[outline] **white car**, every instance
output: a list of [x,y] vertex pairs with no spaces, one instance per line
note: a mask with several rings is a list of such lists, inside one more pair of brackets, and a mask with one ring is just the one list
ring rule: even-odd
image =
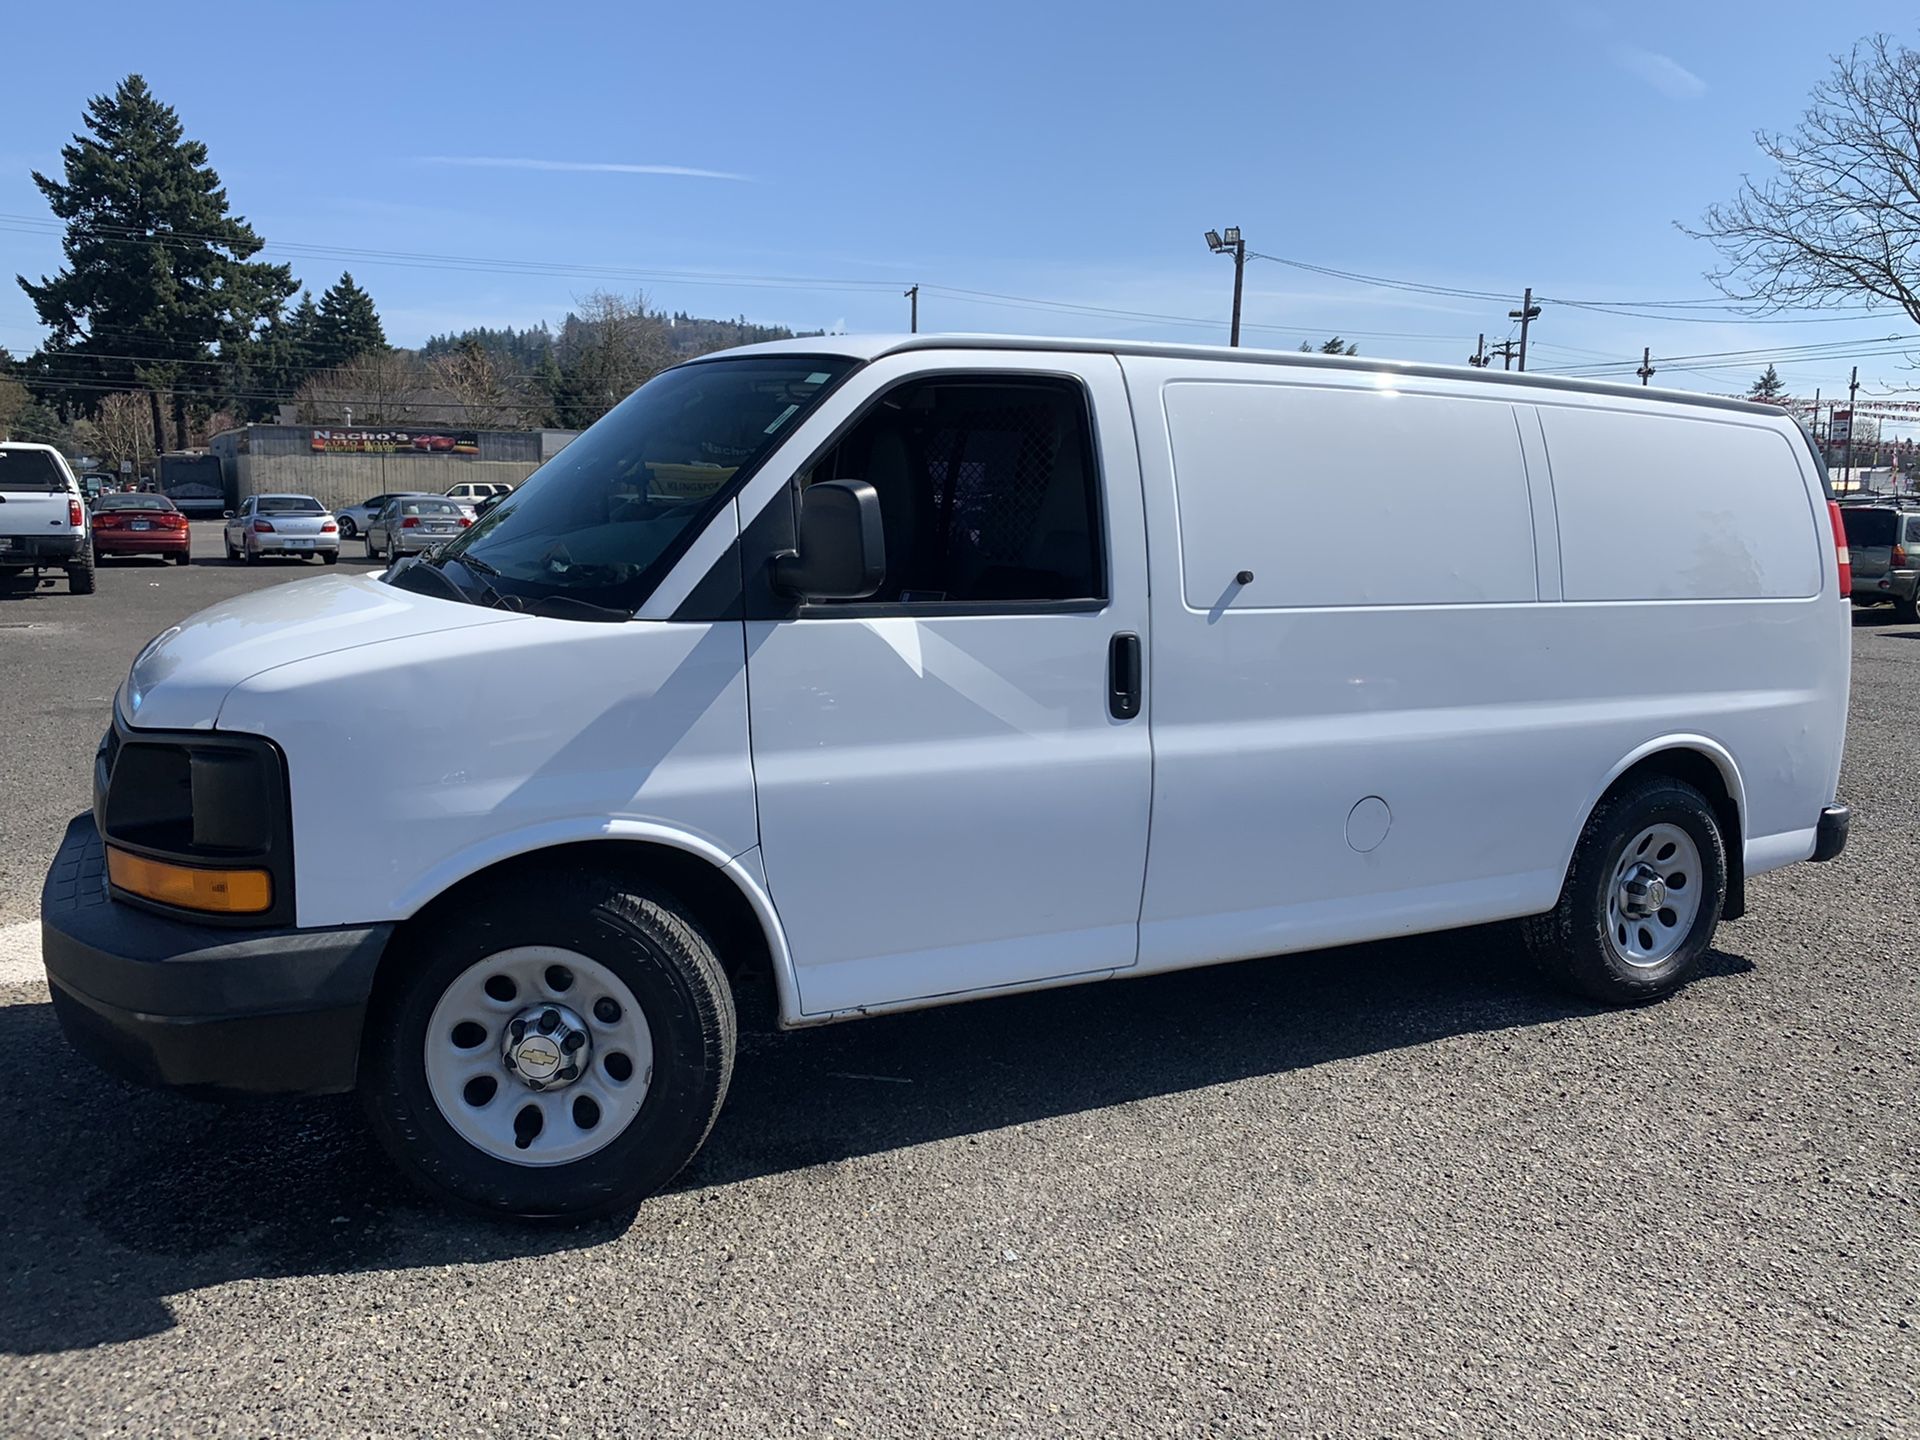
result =
[[445,492],[447,496],[475,508],[494,496],[504,496],[512,493],[514,487],[503,482],[464,482],[455,485]]
[[[488,1212],[573,1217],[629,1208],[673,1177],[705,1139],[736,1063],[735,987],[762,987],[785,1027],[1512,919],[1566,985],[1601,1004],[1638,1004],[1687,982],[1758,873],[1841,852],[1850,812],[1835,800],[1849,696],[1849,578],[1821,463],[1779,408],[1605,383],[1281,352],[1021,338],[827,336],[715,354],[662,372],[549,463],[528,495],[409,567],[239,595],[165,632],[139,655],[117,699],[93,814],[75,820],[48,879],[43,951],[55,1005],[73,1043],[119,1070],[196,1088],[285,1093],[358,1089],[394,1162],[433,1191]],[[1379,472],[1420,478],[1387,490],[1351,478],[1356,435]]]
[[237,511],[226,514],[223,538],[226,558],[254,563],[265,557],[318,558],[328,565],[339,559],[339,526],[334,516],[314,497],[288,494],[268,494],[247,497]]

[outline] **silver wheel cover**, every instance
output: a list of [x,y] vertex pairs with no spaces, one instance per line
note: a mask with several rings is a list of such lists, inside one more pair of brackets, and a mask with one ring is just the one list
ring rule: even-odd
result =
[[1706,885],[1700,853],[1690,834],[1680,826],[1665,822],[1646,827],[1631,837],[1618,856],[1606,890],[1607,907],[1604,920],[1608,945],[1623,963],[1641,970],[1665,965],[1683,945],[1698,916]]
[[[599,1152],[626,1130],[642,1109],[653,1075],[653,1042],[645,1014],[629,987],[606,966],[577,952],[559,947],[533,946],[502,950],[471,965],[451,982],[429,1016],[424,1048],[425,1074],[435,1107],[457,1134],[490,1157],[517,1166],[539,1167],[566,1164]],[[554,1033],[569,1037],[580,1025],[579,1047],[588,1057],[574,1079],[547,1078],[547,1061],[522,1071],[513,1064],[515,1021],[531,1036],[549,1011],[565,1017]],[[538,1069],[544,1088],[535,1088],[526,1076]]]

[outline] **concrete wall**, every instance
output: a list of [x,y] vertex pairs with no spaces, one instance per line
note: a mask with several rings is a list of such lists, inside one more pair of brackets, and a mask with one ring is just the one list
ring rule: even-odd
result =
[[309,446],[309,427],[251,426],[213,437],[208,446],[220,458],[230,506],[256,493],[308,494],[333,509],[355,504],[377,494],[406,490],[441,493],[461,482],[505,482],[517,486],[572,437],[571,431],[479,432],[480,457],[445,454],[410,454],[314,453]]

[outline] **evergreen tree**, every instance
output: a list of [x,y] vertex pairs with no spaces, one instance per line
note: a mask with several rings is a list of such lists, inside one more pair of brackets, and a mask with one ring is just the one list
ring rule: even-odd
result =
[[1357,345],[1345,342],[1337,335],[1315,347],[1306,342],[1302,342],[1298,349],[1303,353],[1318,353],[1330,355],[1356,356],[1358,352]]
[[384,351],[389,348],[372,297],[355,283],[350,273],[343,273],[339,281],[322,295],[314,321],[314,332],[311,352],[316,368],[334,368],[369,352]]
[[263,318],[275,312],[295,287],[288,268],[251,260],[265,244],[241,217],[229,214],[227,195],[202,143],[185,139],[177,112],[157,100],[137,73],[87,104],[83,133],[62,149],[64,182],[35,172],[31,177],[65,225],[63,269],[37,283],[16,277],[49,332],[37,369],[59,400],[90,411],[111,390],[145,390],[157,449],[168,445],[159,392],[174,387],[175,425],[184,431],[185,388],[205,387],[214,345],[251,334]]
[[1750,387],[1747,397],[1758,401],[1778,403],[1787,396],[1787,390],[1774,365],[1770,363],[1766,370]]

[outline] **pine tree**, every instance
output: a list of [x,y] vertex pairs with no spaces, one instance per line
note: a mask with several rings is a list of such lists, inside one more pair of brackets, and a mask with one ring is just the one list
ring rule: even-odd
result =
[[265,244],[241,217],[229,214],[227,195],[202,143],[185,139],[177,112],[156,99],[137,73],[87,104],[83,132],[62,149],[64,182],[35,172],[31,177],[65,226],[65,267],[37,283],[16,277],[49,332],[37,369],[60,402],[90,411],[112,390],[146,390],[156,449],[168,445],[159,393],[173,387],[176,425],[184,429],[185,389],[205,386],[214,345],[249,335],[295,288],[288,268],[251,260]]
[[316,368],[334,368],[369,352],[389,349],[382,325],[370,295],[355,283],[350,273],[343,273],[338,282],[322,294],[315,321],[312,351]]
[[1307,342],[1302,342],[1298,349],[1303,353],[1318,353],[1330,355],[1356,356],[1358,352],[1357,345],[1345,342],[1337,335],[1315,347]]
[[1787,396],[1787,390],[1774,365],[1770,363],[1766,370],[1751,386],[1748,393],[1748,398],[1764,402],[1779,402]]

